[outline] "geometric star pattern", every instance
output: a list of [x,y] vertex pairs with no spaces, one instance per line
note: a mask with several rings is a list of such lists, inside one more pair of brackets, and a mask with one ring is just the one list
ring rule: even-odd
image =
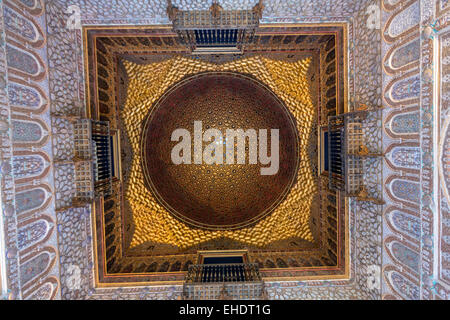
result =
[[[127,71],[129,82],[126,102],[121,113],[123,123],[133,149],[133,159],[129,178],[125,185],[125,197],[128,201],[132,211],[135,229],[130,246],[131,248],[149,242],[173,245],[183,249],[214,239],[226,238],[246,244],[262,247],[275,241],[297,238],[313,242],[313,237],[309,227],[309,217],[313,196],[317,191],[314,174],[307,155],[309,139],[315,117],[315,112],[309,90],[309,82],[306,76],[311,59],[308,58],[294,62],[275,61],[264,57],[255,56],[221,64],[215,64],[183,57],[177,57],[156,63],[141,65],[125,60],[124,65]],[[285,104],[296,120],[300,139],[300,163],[297,181],[283,202],[269,215],[254,225],[237,230],[205,230],[192,227],[176,219],[165,209],[159,205],[151,193],[145,186],[140,153],[142,129],[141,124],[157,99],[171,86],[186,76],[205,71],[230,71],[250,74],[268,86]]]

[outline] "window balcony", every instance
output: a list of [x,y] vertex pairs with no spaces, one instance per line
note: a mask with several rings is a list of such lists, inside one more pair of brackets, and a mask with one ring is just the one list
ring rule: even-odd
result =
[[237,263],[235,264],[201,264],[191,265],[186,276],[183,291],[184,299],[190,300],[217,299],[265,299],[264,283],[259,272],[258,265],[249,263]]

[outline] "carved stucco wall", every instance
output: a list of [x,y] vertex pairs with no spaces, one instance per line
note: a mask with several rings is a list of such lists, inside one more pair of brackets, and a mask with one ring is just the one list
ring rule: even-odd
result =
[[1,182],[3,214],[8,282],[7,297],[11,299],[52,299],[60,297],[59,285],[58,254],[54,200],[54,187],[52,164],[51,133],[48,80],[47,48],[45,26],[45,11],[43,5],[32,1],[3,1],[0,5],[0,91],[0,119],[2,128],[0,133],[1,165]]
[[[444,91],[449,79],[443,72],[442,77],[433,79],[433,75],[444,67],[448,50],[442,50],[436,55],[436,49],[448,47],[444,39],[448,33],[448,17],[450,5],[447,1],[434,0],[424,1],[410,1],[383,1],[382,16],[383,101],[385,108],[383,112],[384,146],[386,154],[384,177],[384,191],[387,204],[383,214],[383,274],[382,297],[386,299],[448,299],[448,269],[449,265],[448,244],[448,199],[445,195],[447,189],[445,172],[449,171],[444,162],[448,154],[448,149],[441,156],[437,146],[445,144],[447,137],[445,118],[448,107]],[[432,91],[439,83],[441,90]]]
[[[376,287],[372,289],[367,288],[368,266],[381,266],[381,229],[380,208],[363,203],[354,203],[352,207],[350,226],[352,235],[351,248],[352,260],[351,271],[351,279],[340,281],[276,282],[267,283],[267,289],[270,297],[288,299],[297,298],[321,298],[325,299],[336,298],[380,298],[380,292]],[[380,45],[370,46],[380,41],[379,30],[367,29],[366,24],[366,7],[360,3],[348,6],[343,3],[332,1],[321,7],[312,6],[310,2],[304,7],[291,3],[278,4],[267,2],[262,23],[277,22],[289,23],[298,22],[318,23],[323,21],[336,22],[347,21],[349,28],[349,37],[355,45],[351,46],[352,68],[359,68],[352,75],[350,91],[353,98],[356,91],[360,93],[366,103],[377,102],[377,94],[372,93],[371,87],[381,87],[381,71],[375,62],[380,60]],[[62,263],[61,268],[63,283],[74,275],[69,265],[80,266],[82,274],[91,274],[90,278],[82,280],[81,290],[71,290],[63,288],[63,298],[104,298],[108,297],[121,298],[153,298],[157,297],[174,298],[179,297],[181,290],[180,286],[139,288],[123,288],[119,290],[107,289],[92,289],[92,263],[85,263],[92,257],[89,250],[90,240],[88,214],[85,210],[83,223],[85,227],[81,229],[81,234],[76,232],[61,233],[60,245],[71,263]],[[118,8],[104,9],[90,7],[83,9],[84,3],[80,3],[82,24],[105,24],[105,16],[121,18],[106,23],[113,24],[124,24],[133,23],[137,24],[168,23],[163,10],[156,5],[154,14],[146,14],[141,22],[142,14],[135,15],[131,9]],[[62,35],[68,32],[56,19],[49,19],[55,22],[55,27],[59,32],[49,39],[56,47],[68,37]],[[47,9],[54,16],[60,16],[66,6],[48,5]],[[60,213],[62,222],[63,217],[76,216],[75,209]],[[63,218],[69,224],[67,230],[72,230],[76,227],[70,219]],[[84,250],[79,250],[75,243],[84,243]],[[353,10],[358,10],[359,16],[355,19]],[[375,239],[367,239],[368,234],[374,235]],[[230,6],[237,7],[233,4],[225,3],[224,7]],[[352,79],[354,75],[359,75],[357,80]],[[203,9],[208,8],[207,4],[203,4]],[[362,82],[362,78],[372,80]],[[137,2],[136,7],[143,5]],[[148,7],[140,7],[145,11]]]
[[[448,253],[439,254],[437,244],[444,236],[433,231],[448,232],[448,193],[445,189],[445,168],[439,183],[434,183],[436,167],[418,165],[420,160],[437,164],[433,141],[447,142],[447,135],[444,98],[448,98],[448,86],[442,86],[441,135],[433,136],[432,124],[436,116],[430,119],[432,82],[421,76],[425,69],[439,65],[431,60],[433,38],[437,36],[444,39],[448,33],[448,20],[437,22],[431,37],[418,37],[425,26],[444,16],[449,2],[437,0],[420,1],[325,1],[319,5],[314,1],[265,1],[262,23],[301,23],[343,21],[349,24],[349,110],[357,103],[384,105],[382,131],[371,132],[372,147],[383,141],[387,157],[381,165],[375,162],[370,170],[375,177],[383,172],[385,206],[382,212],[380,207],[361,202],[350,202],[351,279],[339,281],[278,282],[266,284],[270,298],[299,299],[399,298],[408,299],[447,298]],[[111,7],[95,0],[57,1],[13,0],[0,3],[0,23],[5,31],[0,42],[0,101],[1,132],[3,208],[4,212],[9,298],[116,299],[174,299],[180,296],[181,286],[104,289],[94,288],[90,208],[65,209],[72,188],[73,167],[68,161],[72,151],[70,115],[77,115],[83,107],[84,99],[82,42],[80,30],[68,30],[65,24],[70,15],[66,11],[69,4],[79,5],[82,25],[166,24],[165,1],[117,1]],[[368,6],[374,4],[382,9],[381,29],[367,27]],[[220,1],[224,8],[250,8],[257,1]],[[29,159],[30,165],[26,172],[14,160],[15,156]],[[206,9],[208,5],[201,1],[189,1],[191,8]],[[441,50],[442,61],[448,61],[448,51]],[[24,192],[32,192],[32,198],[24,197]],[[433,266],[437,254],[440,266]],[[416,55],[417,49],[421,51],[422,59]],[[381,289],[376,285],[382,276]],[[377,272],[382,264],[382,273]]]

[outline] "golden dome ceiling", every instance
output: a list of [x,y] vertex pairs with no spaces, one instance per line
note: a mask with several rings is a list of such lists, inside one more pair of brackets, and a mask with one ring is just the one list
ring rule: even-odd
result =
[[[270,278],[335,274],[343,272],[346,259],[341,240],[345,230],[344,212],[334,193],[328,191],[325,176],[318,176],[318,127],[328,115],[335,114],[337,101],[341,102],[344,95],[328,95],[337,84],[337,74],[341,82],[344,75],[335,59],[329,62],[328,55],[334,54],[336,41],[342,47],[340,27],[311,28],[299,27],[288,28],[271,26],[263,28],[256,41],[244,55],[187,55],[169,29],[157,29],[157,35],[145,35],[156,30],[113,30],[93,29],[88,32],[88,51],[94,53],[88,61],[87,68],[89,72],[88,99],[91,103],[90,114],[104,121],[109,121],[114,134],[116,174],[113,186],[115,192],[96,207],[99,276],[102,282],[113,283],[119,282],[172,281],[182,280],[184,271],[197,260],[198,250],[248,250],[249,258],[262,268],[264,275]],[[145,121],[159,100],[188,78],[210,72],[229,72],[243,74],[265,85],[281,100],[295,120],[298,137],[299,163],[296,180],[285,198],[271,213],[252,223],[233,228],[208,229],[179,219],[156,198],[157,193],[148,187],[143,170],[142,143]]]
[[[133,213],[134,231],[130,244],[131,249],[147,242],[164,244],[176,246],[181,249],[186,248],[215,239],[225,238],[254,246],[263,246],[276,241],[298,238],[312,242],[313,238],[309,224],[309,215],[314,195],[317,191],[313,170],[308,160],[308,143],[314,122],[315,112],[309,92],[309,82],[306,76],[311,59],[307,58],[293,62],[278,61],[258,56],[236,60],[222,64],[216,64],[185,58],[180,56],[160,62],[141,65],[124,60],[124,65],[128,75],[128,84],[127,97],[121,113],[124,126],[133,150],[133,158],[128,179],[125,183],[125,197]],[[204,228],[197,228],[178,219],[156,200],[155,196],[146,186],[142,165],[141,152],[142,124],[152,107],[170,87],[188,76],[208,71],[228,71],[248,74],[269,87],[284,103],[295,119],[299,138],[300,164],[297,171],[298,179],[285,198],[270,215],[250,226],[246,226],[236,230],[208,230]]]
[[[142,152],[143,168],[147,184],[161,205],[176,217],[187,224],[208,229],[233,229],[252,225],[273,211],[284,199],[294,182],[298,169],[299,162],[298,137],[295,121],[281,101],[262,83],[248,76],[230,72],[208,72],[198,74],[183,80],[168,90],[157,102],[150,112],[143,131],[142,142]],[[250,163],[250,147],[253,151],[253,143],[245,143],[245,164],[237,163],[239,147],[232,155],[226,148],[226,143],[233,141],[233,147],[237,146],[238,140],[228,134],[227,130],[240,130],[254,130],[255,143],[259,142],[259,152],[263,142],[267,141],[267,154],[272,156],[276,152],[279,156],[275,163],[263,164],[259,162]],[[188,163],[174,164],[171,158],[172,148],[179,143],[171,140],[172,134],[176,129],[187,130],[188,136],[182,139],[182,143],[187,141],[189,147],[185,149]],[[195,148],[203,155],[202,140],[208,129],[219,130],[220,135],[203,143],[206,152],[209,147],[213,153],[218,152],[218,163],[193,163]],[[274,148],[271,133],[272,128],[279,131],[279,152]],[[262,175],[261,167],[270,167],[277,168],[273,175]],[[267,138],[257,137],[260,129],[266,130]],[[200,146],[194,146],[195,135],[199,135]],[[201,126],[197,133],[194,132],[194,122]],[[262,155],[257,155],[260,161]]]

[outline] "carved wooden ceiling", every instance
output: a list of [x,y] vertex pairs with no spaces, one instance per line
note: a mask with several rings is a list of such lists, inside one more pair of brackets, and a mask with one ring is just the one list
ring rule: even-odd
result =
[[[129,29],[85,29],[87,54],[86,69],[89,74],[88,93],[90,104],[89,114],[94,118],[110,121],[112,130],[120,139],[121,173],[114,182],[114,195],[96,204],[97,267],[100,283],[119,283],[158,281],[167,282],[182,281],[188,265],[196,262],[196,250],[247,249],[250,261],[259,263],[264,277],[275,278],[344,277],[348,271],[346,265],[346,223],[343,199],[327,189],[326,177],[318,175],[318,127],[326,123],[326,117],[343,111],[344,100],[344,33],[342,25],[329,26],[293,27],[283,26],[259,27],[254,44],[248,46],[243,55],[189,55],[169,28]],[[300,156],[296,182],[285,197],[271,213],[251,225],[227,230],[209,230],[184,222],[169,212],[155,200],[151,188],[146,188],[140,157],[141,140],[144,120],[156,101],[171,87],[187,77],[207,71],[240,73],[262,83],[281,100],[297,123]]]

